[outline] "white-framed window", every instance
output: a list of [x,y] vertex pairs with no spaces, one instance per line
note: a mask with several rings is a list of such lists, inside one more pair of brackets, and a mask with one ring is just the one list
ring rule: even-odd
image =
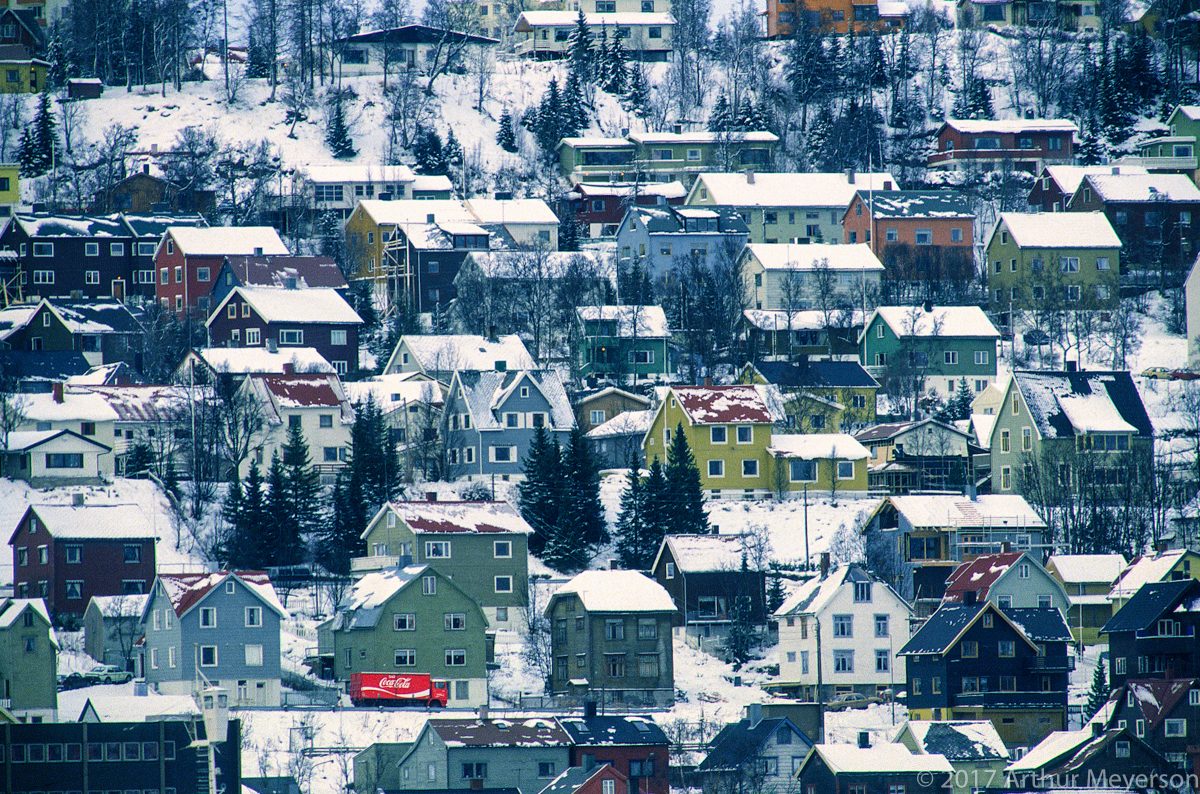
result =
[[215,608],[211,607],[203,607],[200,611],[200,626],[203,628],[215,628],[217,625],[217,613]]
[[[671,579],[675,578],[676,568],[675,563],[671,562],[667,562],[665,565],[665,579]],[[1200,694],[1200,690],[1193,690],[1193,693]]]
[[245,608],[245,627],[257,628],[263,626],[263,614],[261,606],[251,606]]
[[952,366],[958,364],[958,351],[948,350],[944,352],[944,361],[945,365]]
[[974,363],[977,365],[987,365],[989,362],[989,355],[988,351],[980,350],[982,351],[975,351],[974,356]]
[[494,592],[499,593],[513,593],[513,578],[508,575],[494,576]]
[[218,646],[213,645],[199,646],[199,662],[201,667],[216,667],[219,662]]
[[287,345],[296,346],[303,345],[304,341],[303,330],[295,329],[285,329],[279,331],[278,338],[280,345]]
[[34,242],[32,245],[32,253],[34,257],[41,258],[54,257],[54,244],[47,242]]
[[512,542],[507,540],[494,541],[494,558],[499,559],[506,559],[512,557]]
[[1110,259],[1107,257],[1097,257],[1096,262],[1096,269],[1100,271],[1106,271],[1110,269]]
[[837,478],[840,480],[846,480],[853,479],[855,475],[854,470],[854,461],[837,461]]
[[759,463],[757,459],[744,459],[742,462],[742,478],[750,478],[757,477],[759,473]]
[[151,669],[159,669],[159,657],[158,648],[150,648],[150,665]]
[[709,478],[717,478],[724,477],[724,461],[720,459],[710,459],[707,463],[707,470]]
[[736,429],[736,439],[738,444],[749,444],[753,443],[753,426],[749,425],[739,425]]
[[449,631],[461,631],[466,630],[466,617],[465,613],[444,613],[444,630]]
[[428,559],[451,559],[451,545],[450,541],[426,541],[425,546],[425,557]]
[[33,270],[33,283],[36,285],[51,285],[55,283],[55,275],[54,271],[48,270]]
[[591,410],[589,414],[589,421],[594,427],[604,423],[606,420],[606,412],[603,410]]
[[1164,721],[1164,737],[1169,738],[1187,737],[1187,721],[1183,718],[1171,718]]
[[410,648],[394,649],[394,666],[401,667],[414,667],[416,664],[416,650]]
[[110,243],[110,257],[123,257],[125,254],[125,244],[120,242]]
[[1079,257],[1062,257],[1060,261],[1061,271],[1064,273],[1075,273],[1079,272]]
[[791,459],[788,461],[789,471],[789,481],[794,483],[815,482],[817,478],[817,465],[815,460]]
[[255,328],[246,329],[245,341],[247,345],[257,345],[261,344],[261,329]]
[[262,667],[264,662],[263,644],[248,644],[244,646],[245,652],[245,665],[249,667]]
[[466,665],[466,653],[465,649],[445,649],[445,665],[449,667],[460,667]]
[[87,257],[99,257],[99,243],[93,242],[86,242],[84,248],[84,255]]
[[177,665],[176,648],[173,646],[168,646],[168,667],[174,669]]
[[335,329],[331,331],[331,345],[336,346],[344,346],[348,344],[348,332],[344,329]]
[[727,442],[727,427],[723,425],[715,425],[710,427],[710,442],[714,444],[723,444]]
[[393,627],[394,631],[416,631],[416,618],[415,613],[395,613],[393,616]]

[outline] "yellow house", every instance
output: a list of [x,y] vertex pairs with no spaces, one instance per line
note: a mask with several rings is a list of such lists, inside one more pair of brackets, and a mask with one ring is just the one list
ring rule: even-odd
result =
[[39,93],[46,84],[47,74],[50,65],[47,61],[30,57],[24,47],[14,46],[0,46],[0,71],[3,75],[0,85],[0,94]]
[[657,408],[642,445],[647,463],[657,459],[665,463],[674,433],[682,427],[700,474],[702,488],[712,496],[753,498],[770,494],[781,495],[803,491],[866,492],[868,451],[848,435],[833,433],[809,434],[777,434],[773,428],[786,420],[779,391],[768,385],[745,385],[672,387]]
[[16,163],[0,163],[0,216],[11,216],[20,202],[20,179],[19,174],[20,166]]
[[1108,596],[1114,582],[1127,567],[1127,560],[1120,554],[1051,555],[1046,565],[1047,572],[1064,586],[1069,600],[1069,611],[1065,616],[1075,642],[1085,645],[1107,644],[1107,636],[1100,634],[1100,628],[1112,617],[1113,611]]
[[1145,584],[1186,579],[1200,579],[1200,554],[1186,549],[1174,549],[1140,556],[1131,562],[1114,582],[1109,592],[1113,615]]

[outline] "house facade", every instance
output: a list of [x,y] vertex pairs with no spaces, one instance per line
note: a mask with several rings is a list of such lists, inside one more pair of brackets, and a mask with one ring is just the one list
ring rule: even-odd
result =
[[634,411],[648,411],[652,402],[646,397],[612,386],[607,386],[591,393],[575,399],[574,410],[577,424],[584,432],[589,432],[619,415]]
[[913,754],[904,744],[882,743],[871,746],[869,734],[860,734],[858,744],[819,744],[814,746],[795,773],[796,784],[804,794],[816,794],[823,791],[856,790],[873,794],[892,793],[932,794],[946,789],[953,774],[953,768],[945,756]]
[[528,536],[533,529],[511,506],[503,502],[391,502],[382,507],[368,525],[362,536],[369,557],[352,560],[352,570],[359,572],[417,565],[431,565],[482,608],[492,629],[513,629],[523,625],[520,613],[528,602]]
[[211,295],[216,276],[227,256],[245,255],[258,256],[284,256],[291,253],[272,227],[239,227],[235,230],[225,227],[204,228],[172,226],[166,230],[154,254],[153,273],[157,274],[155,296],[162,307],[180,316],[195,309],[206,316],[212,308]]
[[1096,554],[1064,555],[1054,554],[1047,560],[1046,571],[1064,586],[1069,600],[1069,611],[1066,617],[1076,644],[1095,645],[1107,641],[1099,634],[1100,630],[1112,615],[1112,604],[1109,600],[1109,593],[1114,583],[1128,564],[1121,554]]
[[677,261],[689,261],[708,266],[716,262],[736,260],[747,238],[747,226],[735,212],[667,206],[663,207],[630,207],[617,230],[617,262],[626,268],[637,261],[652,279],[669,274]]
[[588,770],[600,765],[609,765],[628,785],[628,791],[649,794],[667,794],[670,787],[669,741],[662,729],[653,719],[638,715],[620,716],[598,715],[594,703],[585,703],[583,715],[559,717],[558,722],[571,739],[570,762],[572,766]]
[[89,656],[103,664],[109,664],[133,672],[138,655],[137,642],[142,635],[141,616],[148,599],[147,593],[136,595],[94,596],[89,602],[83,617],[84,637],[84,649]]
[[749,610],[744,618],[755,626],[764,624],[767,618],[765,601],[766,579],[765,572],[741,566],[751,540],[743,535],[668,535],[664,539],[651,566],[651,576],[670,594],[678,612],[677,618],[687,638],[698,647],[718,648],[728,632],[736,601],[741,598],[748,599]]
[[753,308],[763,310],[798,311],[817,308],[830,302],[847,311],[866,306],[868,295],[877,295],[885,267],[866,244],[750,244],[742,249],[740,270],[743,275],[746,296]]
[[0,604],[0,702],[3,708],[19,719],[28,722],[48,722],[57,719],[57,657],[59,645],[43,599],[6,598]]
[[643,379],[661,380],[673,374],[670,347],[671,333],[662,306],[624,305],[601,305],[576,307],[576,319],[582,327],[579,368],[581,377],[612,378],[621,381],[628,376],[634,383]]
[[492,719],[482,716],[478,718],[429,719],[396,766],[398,780],[385,782],[395,783],[398,790],[418,789],[425,790],[470,789],[540,791],[569,767],[570,737],[553,719],[537,718],[518,720]]
[[315,255],[311,256],[227,256],[215,279],[211,296],[211,305],[219,305],[234,287],[269,287],[295,289],[324,288],[334,289],[345,294],[348,284],[340,268],[332,257]]
[[147,685],[161,694],[192,695],[198,686],[222,686],[227,690],[231,706],[279,706],[281,701],[281,670],[280,625],[287,616],[265,571],[220,571],[206,574],[159,574],[150,593],[141,620],[145,635],[141,666]]
[[1044,168],[1034,182],[1028,198],[1028,203],[1032,209],[1042,212],[1063,212],[1085,176],[1096,174],[1144,174],[1148,171],[1145,167],[1123,163],[1118,164],[1085,166],[1075,165],[1049,165]]
[[681,182],[655,183],[613,183],[581,182],[573,186],[566,200],[566,211],[575,221],[584,236],[592,238],[612,238],[630,205],[653,206],[682,204],[687,193]]
[[[744,365],[738,380],[743,383],[770,384],[780,389],[785,398],[785,412],[790,427],[813,432],[820,432],[827,429],[844,432],[875,423],[878,383],[857,361],[819,360],[803,357],[797,361],[758,361]],[[830,414],[826,409],[807,416],[795,409],[797,402],[791,398],[811,395],[841,407],[836,425],[828,428],[816,418]]]
[[515,334],[491,337],[469,334],[407,334],[400,337],[383,370],[384,374],[421,373],[447,386],[456,370],[486,370],[503,371],[536,369],[537,365],[519,336]]
[[1121,687],[1131,680],[1151,679],[1166,680],[1196,677],[1198,672],[1196,660],[1200,647],[1196,639],[1196,626],[1200,620],[1190,608],[1200,596],[1200,583],[1189,578],[1145,584],[1117,610],[1101,630],[1108,639],[1109,682],[1111,687]]
[[576,5],[576,10],[531,10],[520,12],[512,28],[515,53],[538,59],[556,59],[568,56],[570,38],[578,20],[578,11],[583,11],[586,25],[596,39],[610,30],[625,50],[627,57],[649,62],[665,62],[673,49],[673,34],[676,21],[666,0],[618,0],[606,3],[602,0],[584,0]]
[[677,181],[689,189],[700,173],[741,171],[746,169],[767,170],[773,158],[780,138],[767,130],[726,132],[687,131],[677,124],[671,132],[636,132],[620,138],[574,137],[562,139],[558,147],[560,171],[572,182],[647,182],[668,183]]
[[653,580],[635,571],[586,571],[575,576],[552,595],[544,611],[552,626],[551,654],[553,661],[549,691],[555,694],[595,699],[607,704],[660,706],[674,702],[674,664],[671,640],[676,608],[668,592]]
[[1057,119],[1020,119],[1003,121],[947,119],[935,135],[935,149],[927,156],[927,166],[932,169],[993,171],[1009,169],[1037,174],[1048,164],[1072,164],[1074,157],[1074,136],[1079,130],[1072,121]]
[[491,658],[491,642],[488,635],[488,621],[478,604],[448,577],[429,565],[412,565],[365,574],[354,583],[335,615],[318,626],[318,653],[331,660],[334,678],[347,683],[354,672],[420,673],[445,682],[449,697],[447,705],[455,707],[487,706],[487,665]]
[[707,793],[735,790],[751,787],[764,792],[780,792],[792,790],[795,785],[793,777],[812,747],[812,740],[788,718],[764,716],[761,704],[748,705],[746,717],[736,722],[726,724],[712,740],[707,754],[695,770],[702,790]]
[[903,745],[915,754],[944,756],[954,770],[950,789],[953,794],[972,794],[987,788],[1001,788],[1005,779],[1005,769],[1011,756],[992,723],[985,721],[956,721],[952,720],[934,721],[907,720],[895,737],[895,742]]
[[139,290],[132,281],[136,277],[141,284],[143,272],[132,270],[131,254],[134,241],[131,231],[118,216],[81,217],[19,214],[9,218],[0,234],[0,248],[15,252],[25,295],[42,297],[80,295],[89,298],[122,298]]
[[1069,600],[1063,586],[1046,571],[1038,559],[1026,551],[982,555],[972,560],[961,563],[947,579],[944,603],[991,602],[1003,610],[1014,608],[1054,608],[1065,616],[1068,611]]
[[881,490],[896,495],[931,490],[968,492],[986,473],[987,455],[974,442],[974,436],[931,418],[922,420],[884,423],[866,427],[854,436],[871,451],[869,475],[872,490]]
[[254,375],[246,378],[239,390],[246,398],[258,404],[263,426],[258,431],[247,434],[248,454],[241,464],[241,476],[245,476],[253,464],[266,471],[275,455],[282,454],[290,430],[295,427],[301,431],[308,445],[311,465],[320,474],[323,484],[332,485],[338,471],[345,466],[349,458],[354,411],[336,374]]

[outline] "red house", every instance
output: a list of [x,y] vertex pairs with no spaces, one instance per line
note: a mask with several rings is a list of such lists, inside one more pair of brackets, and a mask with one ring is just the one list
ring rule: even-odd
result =
[[627,778],[609,764],[582,767],[570,766],[541,790],[538,794],[639,794],[639,789],[630,784]]
[[92,596],[130,595],[146,593],[155,576],[156,562],[155,551],[156,533],[146,514],[135,504],[89,504],[79,502],[69,505],[33,505],[28,507],[10,538],[9,544],[13,551],[13,577],[15,594],[22,598],[43,598],[56,621],[81,617]]
[[213,310],[207,321],[210,344],[214,346],[239,347],[261,347],[274,350],[296,347],[314,348],[342,375],[356,371],[358,366],[358,332],[363,320],[336,290],[329,288],[294,289],[267,287],[235,287]]
[[665,183],[630,184],[626,183],[579,183],[572,188],[567,199],[569,215],[574,218],[585,237],[613,237],[630,206],[682,205],[688,192],[679,181]]
[[1008,168],[1038,174],[1048,164],[1070,164],[1074,159],[1073,142],[1077,127],[1072,121],[1057,119],[969,120],[950,119],[943,123],[935,138],[935,150],[929,153],[926,163],[930,169],[961,170],[972,168],[988,171]]
[[[669,741],[662,729],[651,719],[638,716],[597,716],[594,703],[586,703],[583,717],[559,717],[559,723],[571,738],[570,765],[590,769],[599,764],[608,764],[627,780],[630,794],[669,794]],[[625,790],[618,786],[618,792]]]
[[163,307],[182,315],[194,309],[207,313],[210,306],[210,296],[218,274],[227,256],[287,256],[290,252],[272,227],[170,227],[165,233],[154,255],[154,269],[157,276],[156,296]]

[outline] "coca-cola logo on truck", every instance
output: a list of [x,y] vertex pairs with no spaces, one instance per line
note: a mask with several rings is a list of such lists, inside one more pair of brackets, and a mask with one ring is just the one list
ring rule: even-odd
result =
[[408,689],[411,685],[411,678],[406,676],[383,676],[379,682],[379,686],[387,688]]

